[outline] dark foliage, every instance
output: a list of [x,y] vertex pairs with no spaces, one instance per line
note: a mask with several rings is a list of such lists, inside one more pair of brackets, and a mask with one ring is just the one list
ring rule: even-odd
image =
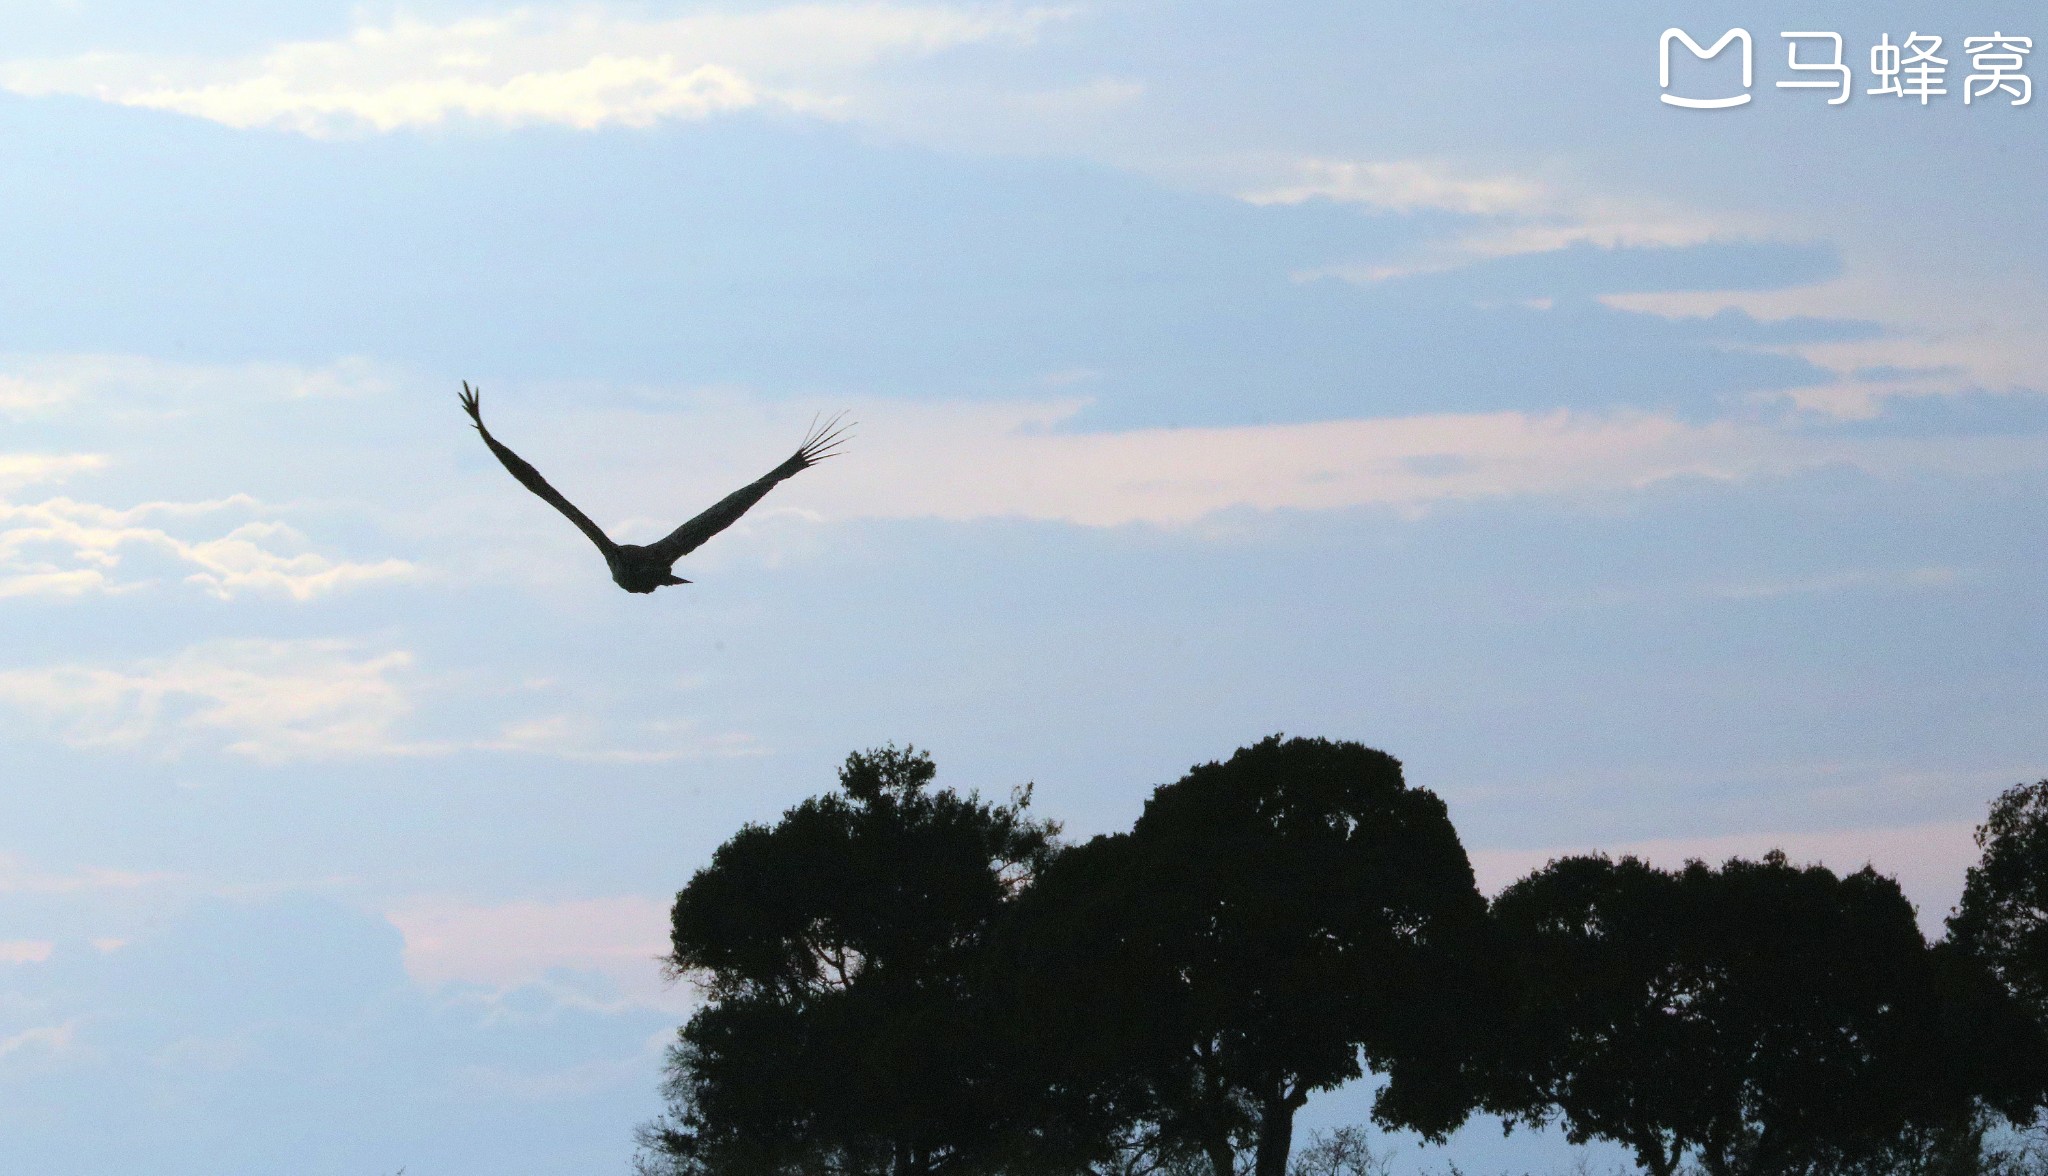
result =
[[2048,781],[2010,790],[1995,803],[1948,940],[1930,947],[1895,882],[1866,869],[1844,876],[1772,855],[1674,871],[1598,856],[1558,859],[1485,903],[1440,799],[1405,783],[1398,760],[1356,743],[1271,737],[1156,790],[1133,829],[1067,848],[1027,813],[1028,791],[1003,805],[937,788],[929,756],[892,747],[848,756],[835,791],[734,835],[676,898],[670,964],[707,996],[671,1054],[668,1115],[641,1131],[643,1176],[1383,1176],[1387,1161],[1355,1127],[1317,1137],[1291,1157],[1294,1115],[1310,1096],[1374,1070],[1387,1078],[1373,1110],[1378,1123],[1441,1138],[1482,1104],[1514,1125],[1559,1122],[1574,1141],[1616,1140],[1656,1176],[2042,1176],[2048,1163],[2022,1132],[2048,1102]]
[[1844,877],[1773,854],[1760,861],[1732,860],[1717,870],[1696,861],[1677,873],[1602,857],[1564,858],[1505,890],[1494,903],[1494,918],[1515,965],[1518,1029],[1504,1037],[1494,1103],[1521,1123],[1559,1119],[1575,1141],[1603,1138],[1624,1144],[1654,1176],[1670,1176],[1688,1155],[1710,1176],[1901,1170],[1902,1159],[1970,1123],[2001,1068],[2023,1073],[2032,1043],[2000,1040],[1997,1001],[1970,988],[1968,968],[1926,945],[1897,884],[1866,869]]
[[1054,1084],[1070,1098],[1069,1122],[1149,1120],[1170,1148],[1205,1156],[1216,1176],[1230,1176],[1239,1151],[1250,1149],[1258,1176],[1278,1176],[1286,1170],[1294,1113],[1312,1093],[1358,1077],[1363,1062],[1392,1076],[1379,1108],[1384,1119],[1438,1133],[1458,1124],[1466,1112],[1462,1035],[1473,992],[1463,963],[1483,922],[1484,904],[1442,802],[1426,790],[1407,788],[1396,759],[1358,744],[1274,736],[1157,790],[1130,834],[1098,838],[1060,858],[1023,906],[1043,1040],[1058,1042],[1065,1071]]
[[1027,818],[1025,797],[1003,806],[931,787],[935,768],[921,751],[891,748],[850,756],[840,773],[841,793],[804,801],[772,827],[749,826],[725,844],[677,897],[673,912],[671,966],[699,984],[710,1000],[684,1027],[671,1064],[669,1119],[644,1133],[649,1152],[679,1171],[710,1173],[887,1173],[894,1176],[976,1170],[1002,1145],[1016,1106],[1017,1067],[989,1045],[1005,1036],[986,973],[989,933],[1016,891],[1048,861],[1053,828]]
[[1969,872],[1962,901],[1948,921],[1949,936],[1958,946],[1985,963],[2009,991],[2027,1003],[2037,1019],[2048,1024],[2048,780],[2010,788],[1994,802],[1987,821],[1976,833],[1981,859]]

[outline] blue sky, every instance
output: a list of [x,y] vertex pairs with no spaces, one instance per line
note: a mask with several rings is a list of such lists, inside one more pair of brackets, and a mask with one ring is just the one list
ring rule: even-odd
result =
[[[1764,851],[1897,873],[1932,927],[1956,895],[1987,800],[2048,770],[2048,626],[2039,603],[2048,562],[2048,174],[2038,105],[1962,96],[1966,35],[2048,33],[2022,5],[1824,5],[1798,25],[1844,35],[1852,100],[1787,89],[1781,17],[1741,4],[1583,5],[1570,12],[1352,4],[262,4],[0,2],[0,733],[0,1132],[35,1172],[539,1174],[621,1171],[689,996],[659,981],[667,899],[733,830],[827,787],[846,752],[894,739],[932,748],[945,782],[997,794],[1033,780],[1039,808],[1080,835],[1126,825],[1153,786],[1274,730],[1365,740],[1444,796],[1489,886],[1565,851],[1625,848],[1666,860]],[[795,479],[678,570],[698,583],[644,598],[618,592],[581,536],[511,482],[466,427],[453,393],[477,381],[494,430],[617,536],[645,540],[780,460],[815,412],[849,408],[862,424],[845,457]],[[1754,102],[1687,112],[1657,102],[1657,34],[1752,30]],[[1950,94],[1926,104],[1865,94],[1869,44],[1943,34]],[[1568,1166],[1561,1143],[1476,1125],[1445,1151],[1402,1148],[1404,1166]],[[1674,88],[1729,87],[1728,63],[1679,62]],[[1312,1104],[1307,1126],[1362,1116],[1364,1092]]]

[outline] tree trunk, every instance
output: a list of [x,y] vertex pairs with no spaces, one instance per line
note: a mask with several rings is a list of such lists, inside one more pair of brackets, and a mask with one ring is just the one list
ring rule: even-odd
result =
[[1307,1101],[1304,1094],[1268,1098],[1262,1101],[1253,1176],[1285,1176],[1291,1149],[1293,1121],[1296,1110]]

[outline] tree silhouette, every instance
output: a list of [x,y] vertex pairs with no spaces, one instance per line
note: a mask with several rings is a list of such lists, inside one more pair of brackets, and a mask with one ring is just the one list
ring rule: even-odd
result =
[[1080,1117],[1151,1120],[1166,1145],[1205,1156],[1214,1176],[1232,1176],[1237,1151],[1250,1149],[1256,1176],[1284,1176],[1295,1116],[1310,1094],[1360,1076],[1362,1060],[1393,1079],[1378,1108],[1390,1120],[1438,1133],[1461,1122],[1467,1107],[1458,1027],[1469,1005],[1460,965],[1485,912],[1467,859],[1438,797],[1406,786],[1397,760],[1359,744],[1274,736],[1156,790],[1130,834],[1096,838],[1057,860],[1021,908],[1033,945],[1032,968],[1057,1028],[1044,1033],[1070,1068],[1060,1082]]
[[690,1173],[870,1172],[922,1176],[968,1168],[1000,1146],[1015,1108],[1015,1067],[1006,1064],[985,970],[988,935],[1013,895],[1049,859],[1053,827],[1026,817],[1027,795],[1001,806],[931,788],[935,766],[922,751],[890,747],[849,756],[839,775],[841,791],[792,807],[773,828],[750,825],[726,842],[678,895],[673,910],[671,967],[699,984],[709,999],[682,1030],[668,1072],[669,1116],[642,1132],[645,1168]]
[[1493,904],[1495,923],[1516,967],[1517,1030],[1504,1039],[1493,1105],[1515,1122],[1561,1121],[1573,1142],[1602,1137],[1628,1146],[1652,1176],[1670,1176],[1689,1154],[1707,1174],[1888,1170],[1920,1140],[1969,1121],[1986,1068],[1972,1055],[1990,1047],[1977,1002],[1949,999],[1944,959],[1929,950],[1896,883],[1867,869],[1841,878],[1819,866],[1796,868],[1775,852],[1759,862],[1733,860],[1716,870],[1696,861],[1675,874],[1630,858],[1564,858],[1506,889]]
[[[2019,1171],[1986,1140],[1997,1115],[2025,1124],[2047,1104],[2048,782],[2007,792],[1978,836],[1984,853],[1943,943],[1929,947],[1896,883],[1867,868],[1845,876],[1772,855],[1674,871],[1598,856],[1558,859],[1485,903],[1440,799],[1405,783],[1398,760],[1356,743],[1271,737],[1156,789],[1132,829],[1062,849],[1022,794],[1002,805],[936,788],[929,756],[894,746],[848,756],[835,791],[738,831],[676,897],[670,965],[707,996],[670,1055],[667,1115],[641,1132],[647,1176],[1198,1176],[1289,1176],[1295,1114],[1311,1095],[1375,1070],[1388,1078],[1373,1107],[1377,1122],[1441,1138],[1482,1103],[1515,1126],[1559,1121],[1573,1141],[1619,1141],[1652,1176],[1978,1176]],[[1349,1127],[1293,1156],[1292,1176],[1382,1174],[1387,1160]]]
[[2038,1020],[2048,1024],[2048,779],[2031,785],[2017,785],[1995,800],[1988,818],[1975,834],[1982,858],[1969,870],[1961,904],[1947,921],[1949,936],[1958,946],[1985,962],[2011,992],[2026,1002]]

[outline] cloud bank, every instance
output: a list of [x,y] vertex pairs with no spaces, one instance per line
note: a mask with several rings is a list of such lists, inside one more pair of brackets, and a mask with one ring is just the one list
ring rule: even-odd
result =
[[270,764],[291,760],[407,750],[393,729],[414,708],[401,676],[414,664],[409,652],[363,653],[347,642],[331,640],[226,640],[196,645],[167,658],[146,660],[124,667],[73,665],[0,671],[0,700],[78,747],[153,747],[170,755],[196,743],[219,743],[226,752]]
[[[171,522],[262,509],[261,504],[244,495],[206,502],[148,502],[124,510],[62,497],[29,504],[0,503],[0,598],[28,596],[74,597],[94,593],[118,593],[148,586],[150,580],[120,577],[124,557],[139,551],[164,556],[190,570],[182,578],[222,601],[250,592],[279,593],[302,602],[350,585],[411,579],[417,571],[408,561],[394,559],[366,562],[336,560],[305,549],[307,538],[286,523],[252,519],[210,538],[186,539],[167,529]],[[91,459],[71,458],[72,468],[97,468]],[[59,469],[64,459],[45,459]]]
[[635,894],[588,899],[481,903],[432,898],[412,899],[385,913],[388,920],[403,933],[405,970],[414,981],[430,988],[459,984],[506,990],[545,982],[558,970],[590,972],[605,976],[631,1003],[679,1011],[689,1006],[689,992],[666,981],[660,959],[668,953],[669,903]]
[[[371,649],[354,640],[322,639],[225,639],[191,645],[171,655],[113,664],[86,661],[0,670],[0,705],[72,747],[146,753],[170,760],[193,752],[231,756],[266,766],[341,758],[439,756],[467,752],[526,754],[589,762],[646,763],[761,755],[759,742],[745,733],[704,729],[688,716],[632,721],[610,718],[605,699],[542,680],[509,687],[471,684],[465,692],[418,672],[416,655],[405,649]],[[413,735],[459,694],[482,699],[485,713],[463,719],[463,729],[487,734]],[[0,893],[9,885],[0,868]]]
[[1359,160],[1307,158],[1292,163],[1292,178],[1241,193],[1241,198],[1257,205],[1294,205],[1316,200],[1355,205],[1382,213],[1447,212],[1492,223],[1472,232],[1423,244],[1414,257],[1396,264],[1327,267],[1302,276],[1333,276],[1355,281],[1374,282],[1449,269],[1487,259],[1553,251],[1584,243],[1600,247],[1678,247],[1764,235],[1768,226],[1727,212],[1710,214],[1661,200],[1595,191],[1546,177],[1469,169],[1435,159]]
[[[1386,509],[1413,516],[1456,503],[1522,496],[1613,498],[1680,478],[1740,482],[1838,466],[1885,477],[1917,470],[1985,477],[2048,463],[2048,438],[2027,436],[1955,439],[1849,438],[1802,434],[1750,420],[1691,422],[1663,413],[1554,411],[1432,414],[1274,425],[1080,432],[1062,430],[1086,402],[1065,400],[967,404],[869,402],[854,409],[862,430],[844,457],[790,482],[734,529],[744,536],[780,513],[826,521],[929,518],[960,522],[1015,518],[1102,528],[1133,524],[1184,528],[1229,510]],[[635,502],[650,513],[611,521],[630,542],[651,538],[760,471],[731,459],[733,454],[760,454],[762,464],[801,429],[802,419],[709,403],[651,420],[642,414],[593,413],[553,418],[546,426],[506,419],[494,431],[544,470],[559,488],[604,523],[606,503]],[[715,465],[678,453],[675,437],[726,437]],[[575,454],[603,452],[606,463],[579,462]],[[478,475],[503,480],[502,470],[478,465]]]
[[215,60],[95,53],[64,59],[19,61],[0,66],[0,87],[26,96],[77,95],[123,105],[176,111],[240,128],[271,127],[312,135],[427,127],[464,119],[514,126],[550,124],[590,129],[611,125],[638,127],[758,107],[830,115],[845,106],[844,90],[858,74],[893,59],[926,56],[971,43],[1028,41],[1042,24],[1062,14],[1055,9],[870,3],[847,5],[804,4],[751,12],[703,12],[667,20],[638,20],[593,10],[563,15],[530,8],[439,24],[402,16],[383,24],[360,24],[343,38],[282,44],[247,59]]

